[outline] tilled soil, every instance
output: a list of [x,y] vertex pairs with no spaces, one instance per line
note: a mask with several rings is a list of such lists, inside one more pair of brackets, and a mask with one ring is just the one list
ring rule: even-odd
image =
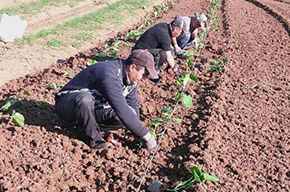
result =
[[[222,10],[218,15],[221,21],[221,28],[219,32],[210,32],[198,62],[213,59],[229,58],[225,72],[209,72],[206,66],[210,63],[202,64],[200,71],[195,70],[199,80],[197,84],[193,84],[185,91],[193,97],[193,108],[180,106],[174,116],[183,119],[181,124],[169,123],[166,132],[140,191],[145,191],[151,179],[159,180],[170,188],[190,177],[189,168],[194,165],[200,166],[203,170],[219,177],[221,182],[196,185],[187,191],[289,191],[290,139],[289,128],[290,124],[289,103],[289,66],[290,52],[289,27],[287,22],[282,23],[276,15],[283,17],[276,9],[269,12],[253,0],[222,0]],[[113,135],[122,142],[122,148],[114,147],[107,150],[97,151],[89,149],[78,137],[79,128],[75,125],[62,122],[56,115],[53,108],[54,95],[60,88],[54,89],[51,83],[56,83],[59,87],[70,79],[62,74],[68,70],[73,75],[86,67],[86,62],[96,59],[95,55],[103,47],[96,47],[70,58],[63,64],[54,65],[40,73],[30,75],[11,81],[0,89],[1,106],[10,98],[19,98],[23,99],[6,112],[1,114],[0,139],[0,191],[19,191],[24,189],[31,191],[136,191],[151,156],[145,148],[141,147],[131,134],[123,129]],[[147,126],[149,121],[162,116],[159,110],[175,105],[175,93],[181,90],[175,79],[170,77],[164,71],[161,82],[157,84],[147,81],[140,83],[139,90],[141,119]],[[200,0],[183,0],[156,22],[170,21],[176,15],[189,15],[195,12],[206,12],[210,4]],[[24,128],[18,127],[8,120],[12,110],[20,111],[26,119]],[[117,54],[121,58],[126,58],[131,50],[124,45]],[[36,104],[43,101],[50,103],[49,109],[39,109]],[[160,126],[156,131],[159,139],[164,127]],[[181,68],[185,70],[183,59],[177,61]],[[118,38],[123,38],[125,34],[120,34]],[[25,89],[30,95],[24,94]]]

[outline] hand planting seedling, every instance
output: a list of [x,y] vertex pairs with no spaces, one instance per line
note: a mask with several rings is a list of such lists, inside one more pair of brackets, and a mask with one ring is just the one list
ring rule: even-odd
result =
[[195,166],[193,166],[192,168],[191,166],[190,172],[192,176],[187,180],[182,182],[175,187],[176,188],[170,189],[165,189],[168,191],[172,191],[177,192],[181,190],[186,190],[193,186],[194,184],[203,182],[204,181],[208,181],[215,182],[219,181],[219,178],[215,176],[213,176],[207,173],[202,172],[202,171],[199,167]]
[[[151,134],[154,139],[156,139],[157,134],[156,134],[155,130],[149,130],[150,135]],[[140,145],[141,148],[144,144],[145,146],[145,141],[143,139],[139,138],[138,141]]]

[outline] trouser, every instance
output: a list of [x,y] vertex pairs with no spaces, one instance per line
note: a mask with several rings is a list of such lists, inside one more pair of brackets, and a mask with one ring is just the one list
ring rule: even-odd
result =
[[182,33],[178,38],[177,36],[177,41],[178,45],[180,48],[185,50],[194,46],[194,42],[191,36],[191,33],[189,32],[182,32]]
[[164,69],[165,66],[164,65],[166,58],[166,52],[164,50],[157,48],[155,49],[147,49],[153,56],[154,58],[155,68],[158,72],[163,69]]
[[118,117],[115,113],[112,108],[103,109],[95,110],[95,101],[94,97],[90,94],[86,92],[76,92],[72,93],[69,93],[59,98],[56,95],[56,102],[55,107],[57,115],[62,119],[68,122],[78,121],[78,122],[86,136],[90,138],[90,140],[95,141],[102,141],[102,133],[100,132],[100,128],[99,124],[105,127],[110,126],[114,129],[122,127],[122,124]]

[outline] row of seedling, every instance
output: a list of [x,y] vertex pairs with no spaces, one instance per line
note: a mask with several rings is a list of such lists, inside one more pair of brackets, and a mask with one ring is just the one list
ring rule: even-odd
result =
[[[13,109],[11,115],[9,115],[9,121],[11,121],[16,125],[21,127],[24,126],[25,122],[25,117],[20,113]],[[19,98],[15,99],[9,99],[0,109],[0,111],[6,112],[11,107],[17,103],[19,103],[22,105],[24,105],[23,101]],[[51,105],[46,102],[38,102],[34,100],[30,100],[40,109],[46,109]],[[26,89],[23,94],[29,97],[30,95],[30,94]]]
[[[204,46],[203,44],[208,31],[205,33],[203,32],[199,34],[198,47],[193,51],[189,51],[185,53],[185,56],[188,57],[194,56],[195,62],[188,58],[185,62],[186,71],[182,73],[181,77],[177,79],[177,84],[182,87],[182,92],[176,92],[176,104],[174,108],[170,107],[161,110],[162,117],[152,120],[149,124],[155,128],[152,134],[156,136],[155,130],[156,132],[157,127],[161,125],[165,127],[163,133],[165,132],[167,128],[166,126],[168,122],[172,122],[181,123],[182,120],[179,118],[174,118],[173,115],[177,108],[180,102],[185,106],[189,108],[192,107],[192,99],[191,95],[186,94],[185,90],[188,84],[197,83],[198,80],[194,73],[192,73],[195,64],[199,56],[200,51],[202,50]],[[201,183],[203,181],[213,181],[211,182],[219,181],[219,178],[203,172],[199,167],[193,166],[190,170],[192,177],[188,180],[182,182],[172,189],[166,189],[169,191],[176,191],[185,190],[189,189],[193,185],[197,183]],[[215,0],[211,0],[211,5],[208,12],[207,17],[209,18],[210,22],[208,29],[214,27],[215,32],[216,31],[219,21],[216,15],[216,10],[220,10],[221,5],[219,1]],[[218,61],[212,59],[209,66],[208,64],[208,68],[210,72],[218,71],[223,71],[224,69],[223,63],[227,62],[227,59],[222,59]],[[154,157],[155,153],[153,155],[148,165],[147,170],[150,166]],[[143,180],[146,175],[146,171],[140,183],[139,190]],[[159,141],[163,140],[161,137]]]

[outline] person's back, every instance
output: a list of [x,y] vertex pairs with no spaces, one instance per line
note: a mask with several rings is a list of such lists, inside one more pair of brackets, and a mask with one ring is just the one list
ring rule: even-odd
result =
[[[118,61],[113,61],[101,62],[88,67],[82,71],[78,74],[61,89],[60,92],[67,91],[79,90],[83,89],[94,90],[102,91],[101,81],[106,81],[106,79],[113,84],[113,82],[108,80],[112,79],[111,80],[115,78],[118,74],[117,75],[118,70],[122,70],[123,74],[125,69],[124,68],[122,64],[123,60],[116,60]],[[120,77],[121,79],[121,73],[120,75],[119,73]]]
[[171,40],[171,32],[169,24],[165,23],[159,23],[148,29],[138,40],[132,50],[139,49],[153,49],[157,48],[161,49],[165,51],[169,51],[170,50]]

